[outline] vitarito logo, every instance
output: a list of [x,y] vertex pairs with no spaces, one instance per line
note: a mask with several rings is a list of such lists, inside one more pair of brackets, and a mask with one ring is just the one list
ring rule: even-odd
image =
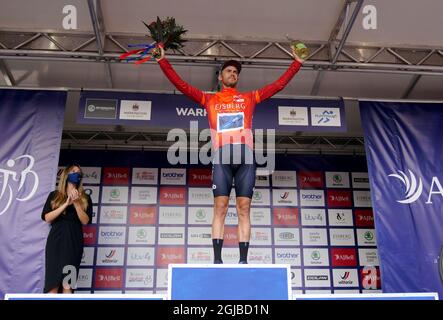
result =
[[285,192],[281,194],[280,193],[280,198],[284,200],[288,198],[289,194],[289,192]]
[[105,254],[106,258],[110,259],[111,258],[115,255],[116,251],[117,250],[111,250],[106,256]]
[[340,278],[343,280],[347,280],[349,277],[350,276],[350,272],[344,272],[341,276],[340,274]]

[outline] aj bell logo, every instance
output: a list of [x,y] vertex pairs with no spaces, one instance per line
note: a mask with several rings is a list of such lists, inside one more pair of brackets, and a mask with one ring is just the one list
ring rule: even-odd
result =
[[[398,174],[391,174],[387,176],[395,178],[399,180],[404,184],[405,188],[405,194],[404,199],[396,201],[403,204],[410,204],[418,200],[423,192],[423,183],[420,177],[417,179],[413,172],[408,168],[409,176],[402,171],[398,169]],[[431,198],[433,194],[440,194],[443,198],[443,189],[438,178],[436,176],[432,177],[431,185],[428,196],[426,204],[432,204]]]
[[[39,178],[36,172],[32,170],[36,161],[31,155],[23,155],[14,159],[10,159],[6,162],[6,166],[8,169],[0,167],[0,216],[4,214],[9,208],[14,198],[18,201],[23,202],[32,198],[36,192],[39,184]],[[11,186],[14,181],[19,183],[16,191]],[[25,166],[23,169],[23,162]]]

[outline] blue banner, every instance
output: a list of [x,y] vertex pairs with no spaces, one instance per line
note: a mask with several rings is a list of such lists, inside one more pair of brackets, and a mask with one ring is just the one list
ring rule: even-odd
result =
[[49,227],[46,223],[41,220],[41,211],[48,195],[54,188],[56,178],[66,98],[66,92],[48,91],[0,90],[0,124],[2,139],[0,153],[0,242],[2,247],[0,258],[0,299],[7,293],[43,293],[45,255],[44,250]]
[[[102,124],[125,125],[165,128],[177,128],[190,129],[189,121],[198,121],[198,126],[201,130],[209,127],[205,109],[182,94],[165,94],[118,92],[90,91],[82,91],[78,111],[77,122],[87,124]],[[347,132],[343,99],[320,100],[292,99],[271,98],[257,105],[254,115],[254,128],[261,129],[274,129],[279,132],[303,131],[308,132]]]
[[443,298],[443,250],[443,146],[442,142],[443,106],[438,104],[362,102],[360,106],[366,146],[371,191],[384,292],[437,292]]

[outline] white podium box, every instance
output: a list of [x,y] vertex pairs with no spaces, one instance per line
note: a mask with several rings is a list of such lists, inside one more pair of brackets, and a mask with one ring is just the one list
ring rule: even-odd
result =
[[438,293],[376,293],[370,294],[299,294],[293,295],[293,300],[438,300]]
[[166,295],[154,294],[105,294],[101,293],[93,294],[32,294],[15,294],[5,294],[4,300],[166,300]]

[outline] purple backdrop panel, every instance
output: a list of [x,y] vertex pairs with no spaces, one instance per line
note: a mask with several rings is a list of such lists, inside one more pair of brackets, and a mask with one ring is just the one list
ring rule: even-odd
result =
[[55,185],[66,98],[66,92],[50,91],[0,90],[0,124],[2,139],[0,154],[0,242],[2,246],[0,258],[0,299],[7,293],[41,293],[44,277],[44,252],[46,239],[48,232],[48,225],[41,220],[40,214],[49,192],[53,190]]

